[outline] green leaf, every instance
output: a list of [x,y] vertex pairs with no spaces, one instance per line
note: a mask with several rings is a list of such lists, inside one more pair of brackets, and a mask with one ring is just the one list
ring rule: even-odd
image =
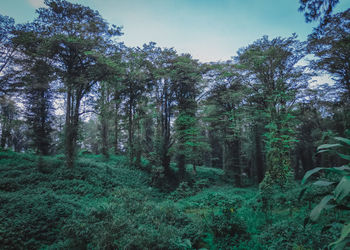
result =
[[333,184],[336,182],[332,182],[319,180],[315,182],[314,181],[313,185],[320,186],[328,186]]
[[304,176],[301,183],[304,184],[305,184],[306,180],[312,175],[317,172],[318,172],[323,169],[325,168],[314,168],[314,169],[307,171]]
[[328,168],[324,168],[325,171],[332,172],[342,175],[349,175],[350,167],[345,165],[344,166],[338,167]]
[[337,153],[340,157],[346,160],[349,160],[350,162],[350,155],[340,154],[342,153]]
[[350,233],[350,223],[346,224],[348,225],[344,225],[342,229],[340,238],[336,241],[330,244],[329,247],[334,247],[334,249],[345,249],[346,244],[350,242],[350,237],[349,239]]
[[341,144],[322,144],[324,145],[320,145],[317,149],[318,150],[327,149],[341,146]]
[[334,191],[335,197],[337,201],[340,201],[347,196],[350,192],[350,176],[344,176],[336,187]]
[[328,195],[324,197],[316,207],[314,207],[310,214],[310,218],[312,221],[316,221],[320,215],[323,209],[327,208],[327,203],[335,197],[332,195]]
[[350,146],[350,139],[345,138],[341,137],[335,137],[333,138],[339,141],[343,142]]
[[331,151],[329,150],[321,150],[316,152],[318,153],[316,154],[327,152]]

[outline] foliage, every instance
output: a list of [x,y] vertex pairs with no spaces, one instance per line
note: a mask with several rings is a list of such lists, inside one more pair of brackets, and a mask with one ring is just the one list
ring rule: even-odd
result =
[[[341,177],[339,181],[335,182],[327,180],[319,180],[313,183],[313,185],[320,186],[335,186],[331,193],[324,196],[317,206],[314,207],[310,214],[310,220],[316,221],[319,217],[321,213],[324,209],[335,209],[347,210],[350,208],[348,206],[350,190],[350,164],[349,166],[350,158],[350,140],[346,138],[340,137],[333,138],[340,143],[333,144],[324,144],[318,147],[319,153],[333,151],[337,148],[345,148],[346,154],[340,153],[339,151],[335,151],[338,156],[345,160],[346,160],[347,164],[341,167],[323,168],[319,167],[311,170],[306,173],[301,183],[305,183],[308,178],[313,175],[322,170],[328,172],[332,172],[337,174]],[[350,236],[349,225],[350,221],[345,220],[345,222],[341,234],[340,238],[336,241],[330,244],[334,249],[341,249],[350,245]]]
[[254,103],[256,107],[263,111],[263,115],[266,122],[267,133],[265,133],[266,143],[266,155],[267,173],[261,185],[262,190],[271,188],[270,186],[276,184],[282,186],[289,182],[292,170],[289,153],[294,141],[293,115],[291,111],[296,95],[297,91],[304,87],[308,75],[304,72],[304,68],[296,65],[304,56],[304,43],[298,41],[294,33],[290,38],[275,38],[270,41],[266,35],[247,47],[240,50],[236,59],[239,68],[245,76],[247,84],[253,85],[252,90],[255,98]]
[[306,22],[311,22],[319,19],[321,20],[321,24],[326,24],[329,19],[332,12],[335,6],[339,1],[340,0],[299,0],[300,4],[299,11],[301,12],[305,12],[304,14]]
[[[62,90],[66,93],[66,99],[65,142],[65,149],[67,166],[73,167],[76,153],[76,142],[78,138],[78,129],[80,113],[80,107],[82,99],[90,92],[94,84],[108,76],[113,69],[109,64],[109,60],[103,60],[104,54],[111,39],[115,36],[121,35],[120,29],[115,26],[110,27],[108,23],[102,18],[98,12],[84,6],[78,4],[74,4],[64,0],[46,0],[45,3],[48,8],[41,8],[37,10],[39,17],[34,21],[33,28],[43,40],[40,44],[41,55],[51,61],[56,77],[63,82]],[[84,25],[81,25],[81,19],[84,19]],[[69,19],[69,24],[65,21]]]
[[[272,208],[269,218],[265,216],[256,188],[234,188],[224,180],[224,171],[200,166],[196,174],[187,180],[187,184],[180,185],[185,192],[164,193],[154,187],[149,186],[149,177],[147,172],[128,168],[128,157],[111,155],[107,161],[102,155],[82,154],[77,161],[77,166],[69,171],[64,166],[64,156],[45,157],[2,150],[0,154],[0,198],[2,206],[0,212],[3,219],[0,223],[0,241],[3,249],[27,248],[46,248],[50,249],[85,248],[107,249],[114,248],[133,249],[137,248],[154,249],[197,249],[201,248],[214,249],[278,249],[282,247],[300,249],[312,249],[319,248],[335,240],[340,229],[339,223],[328,227],[334,215],[321,217],[320,223],[304,225],[304,219],[309,211],[307,201],[298,201],[297,196],[302,187],[295,187],[283,193],[275,194],[271,199],[278,201],[279,205]],[[310,189],[304,194],[315,202],[321,193],[315,189]]]
[[[336,83],[338,88],[345,94],[340,95],[345,107],[348,108],[343,112],[348,113],[349,108],[348,106],[350,95],[350,71],[347,66],[346,67],[350,53],[350,39],[349,35],[350,31],[350,9],[334,15],[324,27],[315,29],[312,34],[309,35],[308,40],[308,51],[312,53],[316,56],[314,60],[312,60],[311,65],[314,69],[323,72],[331,74]],[[347,124],[346,128],[348,128],[350,123],[349,117],[344,117]]]

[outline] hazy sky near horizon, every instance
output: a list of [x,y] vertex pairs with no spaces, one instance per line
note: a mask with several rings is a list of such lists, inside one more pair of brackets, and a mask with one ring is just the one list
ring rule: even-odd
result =
[[[128,46],[140,46],[151,41],[155,42],[161,47],[174,47],[179,53],[189,53],[195,58],[203,62],[214,61],[225,61],[236,55],[237,50],[266,35],[272,38],[278,36],[286,37],[294,33],[298,35],[300,40],[305,40],[307,36],[318,23],[307,24],[302,13],[298,12],[299,0],[174,0],[72,0],[72,2],[88,6],[99,11],[102,16],[110,23],[123,27],[124,34],[119,40],[124,42]],[[0,0],[0,13],[14,18],[17,23],[32,21],[36,16],[35,9],[44,6],[43,0]],[[341,0],[335,11],[344,10],[350,7],[350,0]]]

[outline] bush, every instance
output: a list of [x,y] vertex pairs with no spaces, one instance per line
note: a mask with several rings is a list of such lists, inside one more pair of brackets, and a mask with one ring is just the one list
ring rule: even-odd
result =
[[165,202],[157,203],[151,200],[146,192],[136,189],[122,188],[113,192],[113,197],[103,202],[99,201],[84,209],[76,212],[64,228],[65,239],[69,239],[69,248],[85,248],[90,247],[100,249],[184,249],[185,244],[190,244],[191,240],[185,237],[191,237],[185,229],[184,225],[191,224],[191,220],[182,212],[177,208],[173,202]]

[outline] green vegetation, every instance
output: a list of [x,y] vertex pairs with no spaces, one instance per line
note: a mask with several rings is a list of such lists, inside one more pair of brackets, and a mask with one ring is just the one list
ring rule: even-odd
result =
[[146,162],[142,162],[144,170],[131,169],[125,156],[112,156],[106,161],[102,155],[82,155],[77,160],[75,168],[67,170],[64,164],[63,156],[41,157],[30,154],[21,154],[4,150],[0,155],[1,174],[0,179],[0,197],[1,203],[0,242],[3,249],[43,248],[52,249],[125,249],[258,249],[316,249],[324,247],[338,238],[341,225],[341,216],[350,215],[345,211],[326,210],[318,223],[305,223],[305,219],[321,196],[328,191],[327,187],[312,186],[305,192],[302,200],[298,200],[298,195],[303,188],[297,184],[286,192],[269,197],[276,204],[271,211],[264,211],[262,202],[257,193],[257,188],[233,188],[231,183],[226,179],[223,170],[199,167],[196,175],[191,175],[172,192],[163,192],[151,185],[152,176]]
[[[39,8],[34,22],[16,25],[12,18],[0,15],[0,249],[304,249],[345,249],[350,247],[350,62],[350,9],[333,15],[332,11],[338,0],[301,0],[300,10],[305,12],[306,21],[322,20],[305,41],[299,41],[295,34],[285,38],[264,36],[238,51],[236,56],[226,62],[201,63],[189,54],[179,54],[173,49],[161,48],[152,42],[141,47],[129,48],[115,39],[123,34],[121,28],[107,23],[97,10],[64,0],[45,0],[46,8]],[[333,79],[334,84],[312,86],[313,77],[326,74]],[[301,60],[311,56],[307,64]]]

